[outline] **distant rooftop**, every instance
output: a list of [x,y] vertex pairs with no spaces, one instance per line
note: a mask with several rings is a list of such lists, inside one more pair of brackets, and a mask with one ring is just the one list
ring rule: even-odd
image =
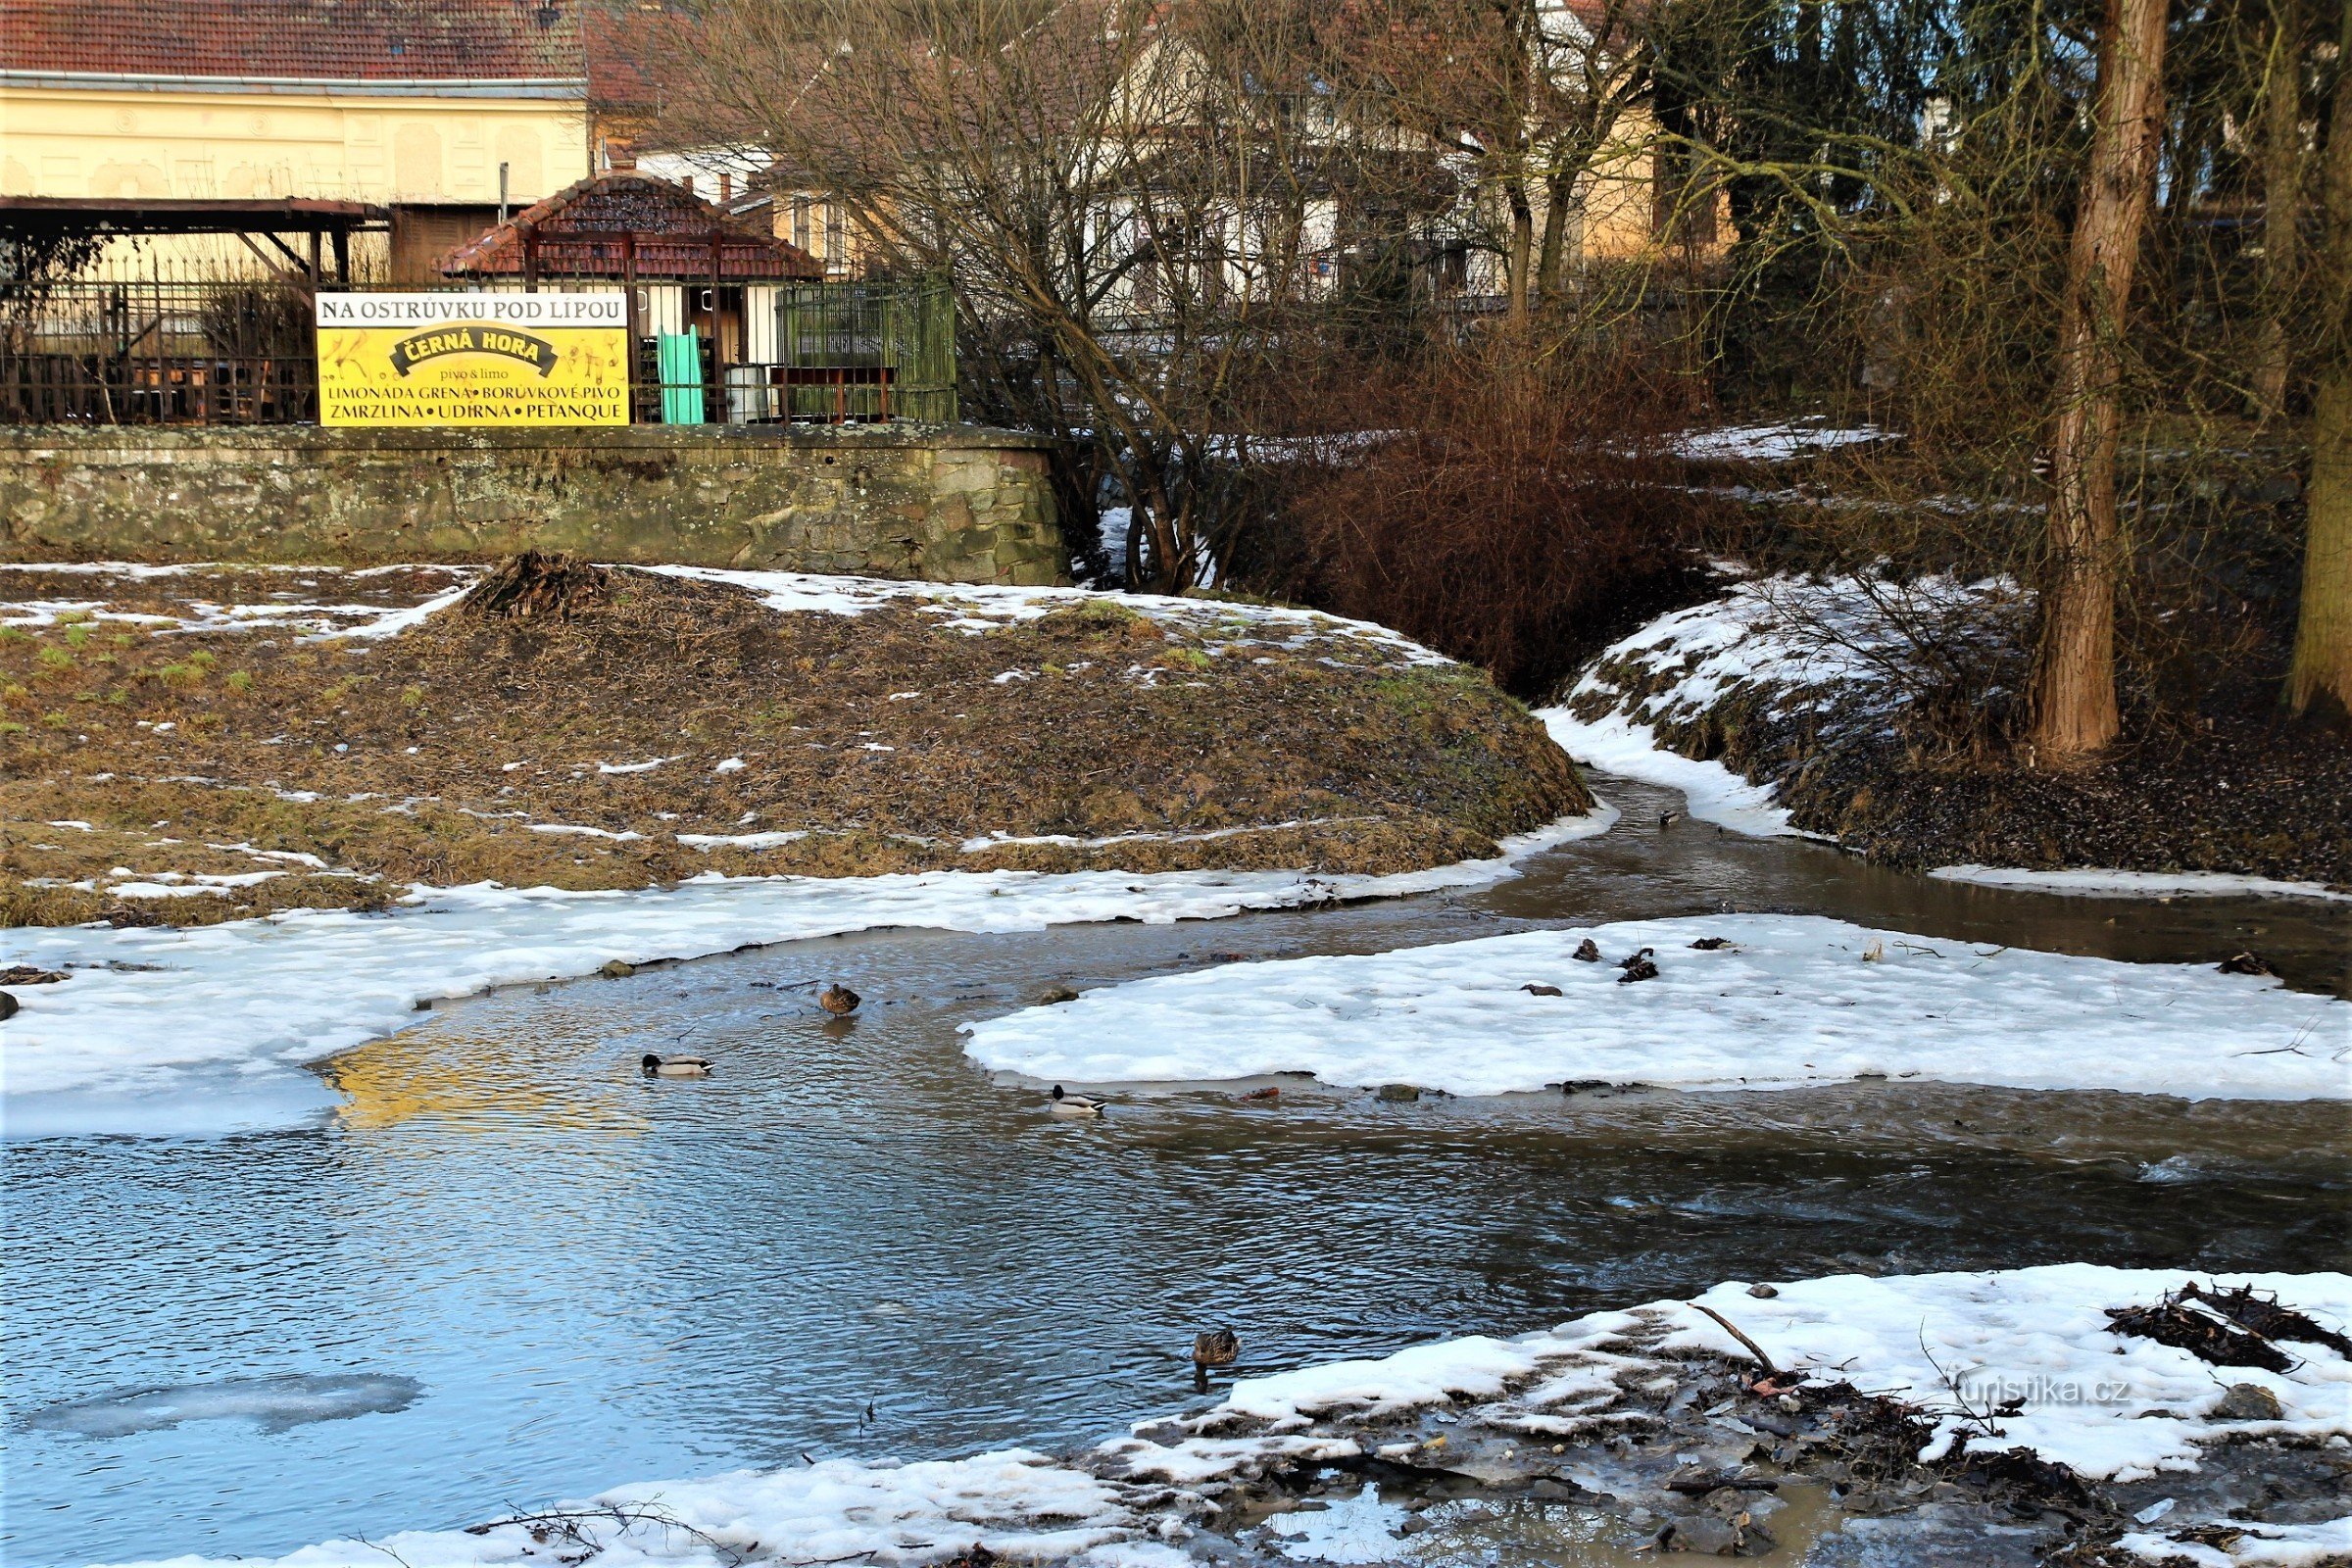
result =
[[331,81],[393,84],[423,81],[585,82],[581,16],[589,0],[6,0],[0,7],[0,73],[34,76],[188,78],[232,81]]
[[451,252],[441,267],[445,275],[471,277],[525,276],[538,270],[548,276],[713,279],[729,282],[822,278],[825,268],[807,252],[731,218],[681,187],[634,171],[616,171],[585,179],[535,204]]

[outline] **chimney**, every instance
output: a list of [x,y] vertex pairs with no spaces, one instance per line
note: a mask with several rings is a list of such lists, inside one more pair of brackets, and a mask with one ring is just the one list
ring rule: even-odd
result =
[[636,154],[632,142],[620,139],[608,139],[605,145],[607,163],[612,171],[617,172],[634,171],[637,166]]

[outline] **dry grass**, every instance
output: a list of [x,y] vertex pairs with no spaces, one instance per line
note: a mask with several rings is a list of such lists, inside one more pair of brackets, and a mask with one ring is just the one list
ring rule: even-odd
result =
[[[303,906],[377,906],[421,882],[640,889],[707,872],[848,875],[952,867],[1052,869],[1295,866],[1330,872],[1408,870],[1491,852],[1493,840],[1581,808],[1589,797],[1537,723],[1471,670],[1407,666],[1393,648],[1334,629],[1298,647],[1233,646],[1236,627],[1161,625],[1116,601],[1094,602],[972,634],[920,603],[891,602],[855,616],[776,612],[738,588],[615,569],[608,591],[570,619],[510,619],[458,608],[386,641],[323,640],[286,623],[240,631],[159,629],[69,612],[0,638],[0,923],[162,917],[182,924]],[[97,611],[187,615],[189,600],[413,604],[449,584],[443,573],[269,575],[238,571],[130,580],[0,569],[0,601],[96,601]],[[112,889],[160,874],[240,877],[265,869],[280,875],[178,898],[129,898]],[[804,833],[770,848],[690,848],[678,834]],[[989,834],[1128,841],[963,847]],[[635,838],[533,830],[569,826]]]

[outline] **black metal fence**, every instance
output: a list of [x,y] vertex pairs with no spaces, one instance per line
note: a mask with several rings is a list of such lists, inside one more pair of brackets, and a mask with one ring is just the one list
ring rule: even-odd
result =
[[[944,280],[922,279],[719,285],[654,281],[628,285],[632,343],[630,415],[634,423],[758,424],[953,420],[957,416],[954,306]],[[0,424],[303,424],[318,418],[313,289],[303,282],[265,277],[193,281],[128,277],[114,280],[28,284],[0,278]],[[610,281],[580,279],[538,288],[613,287]]]

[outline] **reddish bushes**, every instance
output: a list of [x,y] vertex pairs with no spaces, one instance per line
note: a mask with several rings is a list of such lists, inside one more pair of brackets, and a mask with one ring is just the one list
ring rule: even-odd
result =
[[1485,345],[1435,351],[1408,366],[1334,363],[1310,377],[1324,427],[1378,433],[1303,443],[1273,487],[1291,549],[1255,573],[1284,595],[1389,625],[1489,671],[1503,686],[1527,694],[1557,678],[1607,633],[1667,596],[1687,573],[1699,505],[1662,450],[1662,437],[1690,415],[1682,385],[1640,350]]

